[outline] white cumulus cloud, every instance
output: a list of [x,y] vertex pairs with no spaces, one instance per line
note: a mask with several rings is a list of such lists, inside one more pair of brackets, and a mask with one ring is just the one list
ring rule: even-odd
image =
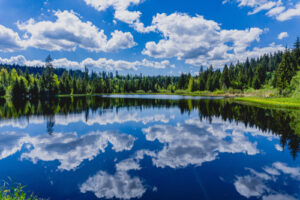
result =
[[278,35],[278,39],[281,40],[284,38],[288,37],[288,33],[286,32],[282,32]]
[[168,58],[175,57],[179,60],[185,60],[186,63],[198,66],[201,65],[208,65],[212,64],[221,67],[226,63],[237,62],[237,60],[243,61],[248,57],[254,57],[284,49],[280,46],[272,44],[272,45],[266,47],[256,48],[250,48],[254,42],[259,42],[261,34],[263,34],[264,30],[257,28],[251,28],[243,30],[231,29],[230,30],[222,29],[220,25],[212,20],[208,20],[201,16],[197,15],[193,17],[186,14],[178,13],[174,13],[170,15],[164,14],[157,14],[153,19],[151,27],[162,34],[163,38],[157,42],[151,41],[147,42],[142,54],[157,58]]
[[279,21],[284,21],[289,20],[295,17],[300,16],[300,3],[294,4],[290,1],[284,1],[280,0],[276,1],[268,0],[223,0],[223,4],[233,1],[233,2],[237,2],[239,7],[248,7],[253,9],[254,10],[248,12],[249,16],[265,10],[267,16],[274,17]]
[[75,12],[71,11],[57,11],[54,13],[57,19],[54,22],[50,21],[40,21],[38,22],[33,19],[29,19],[28,21],[24,22],[18,22],[17,25],[21,31],[25,31],[28,36],[28,39],[23,41],[26,47],[32,47],[54,51],[55,50],[59,51],[61,50],[74,51],[78,47],[92,51],[98,52],[102,51],[106,52],[110,51],[114,51],[120,49],[125,49],[130,48],[136,45],[134,41],[133,37],[130,32],[115,31],[111,33],[111,37],[112,38],[108,39],[103,30],[101,30],[90,22],[83,22],[80,18]]
[[276,19],[280,21],[284,21],[292,19],[294,17],[300,16],[300,3],[299,3],[297,4],[296,4],[294,8],[290,8],[286,10],[285,11],[280,13],[276,18]]
[[[67,58],[62,58],[58,59],[54,59],[52,63],[54,67],[58,68],[77,69],[84,69],[84,67],[88,67],[90,69],[94,71],[107,70],[111,71],[118,70],[137,70],[144,67],[158,69],[175,68],[175,65],[170,63],[170,61],[166,60],[159,61],[155,61],[144,59],[140,61],[134,61],[116,60],[104,58],[100,58],[96,60],[91,58],[86,58],[80,62],[68,60]],[[40,60],[30,60],[26,59],[23,55],[13,56],[9,58],[0,58],[0,64],[14,64],[30,66],[44,66],[44,62]]]
[[19,34],[13,31],[13,30],[2,25],[0,25],[0,51],[5,52],[12,52],[16,50],[21,50],[25,47],[24,46],[23,42],[19,36]]
[[86,4],[93,7],[94,8],[99,11],[104,11],[109,8],[111,7],[115,10],[114,17],[116,19],[130,25],[136,30],[139,32],[147,33],[148,32],[153,31],[153,27],[147,27],[147,29],[141,21],[140,23],[140,17],[142,13],[139,11],[129,11],[129,7],[134,5],[138,5],[144,1],[145,0],[85,0]]

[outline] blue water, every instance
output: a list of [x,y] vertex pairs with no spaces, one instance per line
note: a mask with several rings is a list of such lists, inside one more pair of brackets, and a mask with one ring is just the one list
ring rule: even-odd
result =
[[[54,103],[53,112],[40,111],[28,114],[24,110],[13,116],[2,114],[0,121],[0,180],[8,182],[12,181],[26,185],[25,190],[32,192],[42,198],[64,200],[73,199],[210,199],[232,200],[237,199],[289,200],[300,199],[300,162],[298,157],[299,141],[290,122],[283,121],[283,127],[289,126],[289,135],[280,134],[283,128],[277,122],[270,120],[270,116],[284,118],[286,111],[276,111],[229,103],[224,99],[181,98],[169,96],[172,100],[165,97],[161,98],[142,97],[107,96],[103,97],[91,97],[94,103],[76,101]],[[69,106],[74,104],[74,108],[64,110],[64,106]],[[118,99],[124,103],[113,102],[109,99]]]

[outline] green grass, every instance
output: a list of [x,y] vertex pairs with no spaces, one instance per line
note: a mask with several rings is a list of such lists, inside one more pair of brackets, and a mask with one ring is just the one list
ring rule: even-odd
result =
[[244,102],[248,103],[257,104],[274,107],[295,108],[300,109],[300,99],[290,98],[283,98],[285,97],[279,98],[273,98],[255,97],[238,97],[233,99],[236,101]]
[[0,199],[3,200],[38,200],[38,198],[33,195],[34,194],[29,195],[23,190],[25,186],[23,186],[20,184],[11,184],[3,183],[5,184],[1,187],[0,188]]

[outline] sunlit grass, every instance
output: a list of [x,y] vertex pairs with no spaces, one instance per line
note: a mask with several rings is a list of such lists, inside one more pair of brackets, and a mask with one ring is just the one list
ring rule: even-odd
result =
[[300,110],[300,99],[292,98],[273,98],[255,97],[238,97],[233,99],[237,100],[235,101],[240,101],[252,103],[261,104],[269,106],[293,108],[299,108]]

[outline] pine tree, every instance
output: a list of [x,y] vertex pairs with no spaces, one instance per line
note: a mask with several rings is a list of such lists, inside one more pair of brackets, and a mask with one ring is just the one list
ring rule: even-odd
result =
[[255,76],[253,80],[253,81],[252,85],[254,89],[259,89],[261,87],[261,83],[258,77],[259,76]]
[[226,65],[225,64],[221,78],[221,83],[222,87],[229,88],[230,84],[229,73],[228,66]]
[[296,66],[299,67],[300,67],[300,40],[298,36],[297,39],[294,45],[293,57],[296,63]]
[[259,89],[264,82],[265,80],[265,73],[266,73],[263,69],[262,64],[259,64],[256,69],[255,74],[254,72],[253,84],[252,84],[255,89]]
[[276,81],[277,81],[276,85],[279,90],[280,95],[282,94],[289,84],[292,78],[296,73],[296,69],[295,64],[292,59],[290,51],[286,50],[282,57],[282,60],[278,66],[278,68],[276,74]]
[[45,69],[42,76],[41,81],[41,86],[43,89],[46,96],[52,95],[56,94],[57,89],[58,91],[58,86],[56,85],[54,75],[55,77],[54,70],[52,63],[52,59],[50,55],[49,54],[45,61]]
[[31,98],[37,98],[39,94],[39,89],[38,84],[36,80],[34,80],[33,85],[31,87],[29,92],[31,96]]
[[194,86],[194,81],[193,77],[190,77],[188,85],[188,91],[193,92]]
[[28,68],[26,66],[25,76],[26,80],[30,83],[30,78]]

